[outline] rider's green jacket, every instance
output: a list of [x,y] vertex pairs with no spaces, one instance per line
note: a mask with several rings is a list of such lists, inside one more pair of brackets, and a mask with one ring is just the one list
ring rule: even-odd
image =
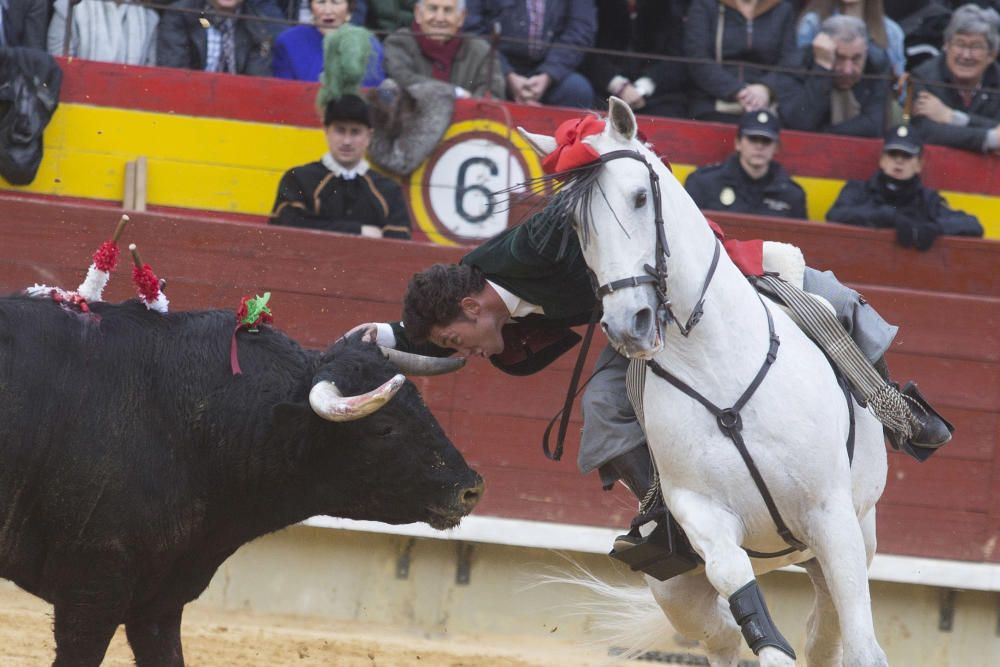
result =
[[[552,207],[534,214],[521,224],[511,227],[471,251],[461,259],[461,263],[479,268],[488,280],[502,287],[521,299],[541,307],[545,314],[516,318],[503,329],[505,348],[502,354],[491,356],[490,361],[503,371],[517,375],[527,375],[542,369],[581,340],[569,327],[585,324],[590,320],[597,302],[576,234],[552,218]],[[398,324],[392,324],[398,349],[443,356],[452,352],[427,344],[414,346],[406,337],[405,330]]]

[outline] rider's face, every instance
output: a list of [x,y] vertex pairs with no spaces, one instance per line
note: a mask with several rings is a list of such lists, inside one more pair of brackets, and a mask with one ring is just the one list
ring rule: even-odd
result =
[[477,356],[486,357],[503,352],[504,346],[501,330],[508,318],[499,316],[486,308],[472,297],[466,297],[463,301],[463,311],[457,319],[448,324],[431,326],[429,341],[441,347],[454,349],[463,357]]

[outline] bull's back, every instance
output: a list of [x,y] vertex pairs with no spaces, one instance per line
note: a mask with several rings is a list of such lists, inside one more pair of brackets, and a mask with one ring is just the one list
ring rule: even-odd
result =
[[215,458],[223,440],[256,437],[268,415],[257,388],[266,386],[272,401],[291,400],[308,359],[304,351],[277,331],[266,330],[257,335],[240,333],[238,350],[245,375],[234,377],[230,365],[230,344],[237,319],[231,311],[202,311],[161,315],[135,302],[93,305],[91,314],[65,309],[49,299],[0,298],[0,568],[67,542],[92,543],[118,539],[131,545],[149,542],[152,533],[172,534],[196,524],[205,497],[213,483]]

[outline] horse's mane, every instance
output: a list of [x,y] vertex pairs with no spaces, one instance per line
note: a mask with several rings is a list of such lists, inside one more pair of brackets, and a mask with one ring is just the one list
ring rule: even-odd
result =
[[572,223],[575,214],[580,216],[577,220],[581,230],[581,241],[584,245],[588,243],[592,228],[591,203],[595,190],[601,191],[597,181],[603,162],[597,161],[579,167],[526,180],[521,183],[491,193],[495,197],[506,197],[508,205],[513,194],[525,192],[529,195],[543,195],[550,190],[556,193],[550,197],[536,196],[527,216],[542,212],[532,222],[530,230],[532,240],[536,247],[545,247],[557,239],[559,243],[557,258],[564,258],[575,232]]

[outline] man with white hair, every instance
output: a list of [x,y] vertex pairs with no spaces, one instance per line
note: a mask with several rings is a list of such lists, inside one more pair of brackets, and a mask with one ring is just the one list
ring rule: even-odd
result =
[[918,129],[926,142],[979,152],[1000,152],[1000,69],[996,62],[1000,40],[1000,15],[995,11],[970,3],[956,9],[945,31],[943,53],[915,68],[912,73],[917,82],[917,92],[912,110],[914,127]]
[[482,97],[488,89],[495,98],[503,99],[505,90],[504,76],[498,55],[484,38],[458,35],[465,18],[465,0],[419,0],[414,8],[414,20],[412,26],[400,28],[385,39],[385,69],[388,76],[404,87],[424,81],[438,80],[453,83],[457,97]]
[[864,22],[860,18],[844,15],[833,15],[824,20],[802,64],[809,71],[801,77],[783,76],[779,96],[779,112],[787,129],[824,132],[846,135],[876,137],[881,136],[886,123],[886,107],[888,96],[890,71],[887,64],[878,65],[868,58],[868,34]]

